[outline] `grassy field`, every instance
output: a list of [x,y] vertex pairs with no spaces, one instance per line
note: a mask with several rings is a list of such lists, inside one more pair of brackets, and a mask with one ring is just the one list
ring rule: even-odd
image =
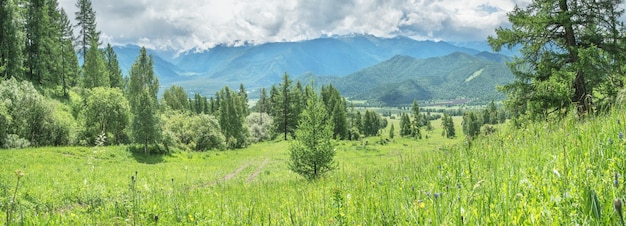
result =
[[[178,153],[168,156],[133,155],[123,147],[60,147],[0,151],[0,179],[1,223],[21,224],[80,225],[86,224],[115,225],[197,224],[202,225],[414,225],[486,224],[581,225],[593,224],[614,225],[621,221],[613,206],[615,200],[624,197],[624,173],[626,169],[625,142],[617,136],[625,129],[626,116],[617,111],[605,117],[588,119],[582,123],[569,118],[562,122],[532,124],[522,130],[501,129],[494,134],[468,143],[461,137],[452,140],[441,138],[439,121],[431,123],[436,127],[429,139],[419,140],[396,138],[385,144],[388,132],[383,132],[383,137],[372,137],[356,142],[337,142],[337,159],[338,169],[317,182],[308,182],[287,170],[288,142],[270,142],[254,145],[244,150],[196,153]],[[460,122],[456,117],[457,133],[461,135]],[[16,176],[16,169],[22,170],[24,177]],[[615,173],[620,175],[614,185]]]

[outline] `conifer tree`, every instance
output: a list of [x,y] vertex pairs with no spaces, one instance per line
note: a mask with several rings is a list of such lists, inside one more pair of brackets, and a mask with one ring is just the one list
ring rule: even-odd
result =
[[333,143],[331,142],[332,136],[332,121],[328,120],[327,113],[324,104],[316,93],[307,97],[307,103],[302,115],[296,131],[296,138],[289,147],[290,157],[288,165],[290,170],[300,175],[309,180],[314,180],[319,178],[326,173],[336,168],[334,161],[334,157],[336,153]]
[[225,87],[219,91],[221,97],[218,120],[222,130],[223,135],[227,138],[227,144],[229,148],[241,148],[247,146],[248,131],[245,122],[245,118],[244,105],[247,106],[247,104],[242,103],[242,99],[240,95],[231,90],[227,87]]
[[107,70],[109,77],[110,88],[119,88],[121,89],[124,88],[124,82],[121,68],[120,68],[116,53],[110,44],[106,44],[108,45],[104,51],[104,57],[106,64]]
[[421,139],[422,138],[421,131],[421,127],[423,126],[422,117],[420,113],[419,104],[418,106],[417,100],[413,100],[411,111],[413,119],[411,126],[412,133],[412,137]]
[[621,68],[625,58],[623,23],[619,19],[623,15],[622,0],[579,0],[575,1],[559,0],[534,0],[524,8],[517,7],[507,15],[512,26],[495,29],[497,37],[489,37],[488,41],[494,50],[498,51],[503,48],[521,47],[521,55],[508,65],[517,79],[514,83],[506,85],[501,89],[508,94],[507,106],[513,115],[529,114],[531,118],[538,119],[554,114],[561,116],[568,112],[570,104],[575,104],[579,114],[587,113],[594,104],[594,99],[606,100],[610,102],[615,98],[617,91],[623,87],[623,72]]
[[295,129],[297,125],[297,118],[298,118],[296,106],[297,101],[294,96],[295,91],[292,91],[292,81],[286,72],[283,76],[283,80],[278,89],[273,87],[271,91],[272,95],[271,99],[273,108],[272,115],[274,119],[274,129],[277,134],[283,134],[283,139],[286,140],[288,135],[294,135]]
[[22,22],[23,18],[18,5],[17,0],[4,0],[0,2],[0,77],[5,79],[14,78],[23,79],[24,54],[23,53],[25,40]]
[[110,87],[109,75],[109,71],[106,64],[103,53],[99,50],[97,44],[97,40],[93,39],[91,42],[91,45],[86,54],[85,58],[86,60],[83,65],[83,88],[106,87]]
[[135,142],[144,146],[144,152],[148,153],[148,145],[159,141],[161,132],[158,111],[157,93],[159,88],[159,80],[154,76],[153,61],[152,55],[147,55],[145,47],[142,47],[139,55],[132,66],[130,73],[130,78],[128,90],[128,100],[131,106],[131,112],[133,113],[132,130],[132,136]]
[[63,8],[60,12],[60,17],[59,21],[61,29],[61,39],[60,50],[61,68],[59,78],[60,76],[60,84],[62,87],[63,96],[68,97],[69,95],[69,89],[76,84],[79,72],[78,59],[74,50],[73,43],[74,37],[71,23]]
[[78,28],[78,36],[76,40],[76,44],[79,48],[79,52],[83,57],[83,62],[87,61],[86,60],[86,53],[91,44],[92,41],[95,40],[98,47],[100,44],[99,37],[101,32],[97,31],[96,17],[95,12],[92,7],[92,3],[91,0],[77,0],[76,5],[78,10],[75,14],[75,19],[77,23],[75,26]]

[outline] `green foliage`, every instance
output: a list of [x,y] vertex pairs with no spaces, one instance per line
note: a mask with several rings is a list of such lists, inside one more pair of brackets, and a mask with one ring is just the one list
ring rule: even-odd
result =
[[162,104],[168,108],[166,109],[177,111],[185,111],[189,110],[189,103],[187,94],[183,87],[172,85],[170,88],[166,89],[163,93],[163,102]]
[[96,39],[92,39],[91,44],[85,55],[85,61],[83,65],[83,88],[107,87],[111,87],[110,77],[110,73],[109,69],[113,69],[107,67],[107,63],[104,55],[98,48],[98,44]]
[[149,153],[148,145],[158,143],[160,136],[160,121],[157,114],[157,103],[145,89],[140,95],[136,101],[137,101],[136,105],[132,105],[134,116],[132,123],[132,134],[135,143],[143,145],[144,152]]
[[0,28],[3,32],[0,32],[0,77],[6,79],[12,78],[23,79],[23,63],[24,59],[23,52],[24,48],[23,43],[25,43],[25,36],[23,30],[23,17],[20,11],[20,6],[16,0],[7,0],[2,2],[2,6],[0,8]]
[[333,129],[333,138],[345,140],[348,139],[348,131],[347,110],[347,106],[346,102],[337,89],[331,85],[326,86],[322,86],[321,93],[322,100],[325,104],[329,119],[333,121],[334,128]]
[[302,115],[298,128],[296,131],[296,136],[289,149],[290,154],[289,163],[289,169],[309,180],[319,179],[324,174],[336,168],[333,159],[336,153],[335,148],[332,142],[333,128],[332,122],[327,117],[327,113],[324,104],[321,99],[317,94],[313,93],[307,97],[307,103]]
[[283,80],[278,87],[272,86],[270,93],[270,104],[272,108],[270,112],[274,120],[274,133],[277,135],[282,133],[284,141],[288,139],[288,135],[294,135],[296,127],[298,123],[298,118],[300,109],[297,108],[301,100],[298,100],[296,94],[300,95],[301,90],[293,89],[292,85],[293,81],[289,77],[289,76],[286,72],[283,76]]
[[96,46],[99,45],[99,39],[100,33],[96,27],[96,17],[95,12],[92,7],[92,3],[91,0],[77,0],[75,5],[78,10],[75,14],[76,27],[78,28],[78,36],[76,39],[76,43],[75,45],[79,47],[79,53],[83,55],[83,61],[86,62],[86,55],[88,48],[91,44],[91,42],[95,40]]
[[272,129],[271,127],[273,122],[272,117],[265,113],[252,113],[246,117],[246,121],[247,129],[250,133],[248,138],[250,143],[256,143],[270,140],[272,137]]
[[411,121],[409,115],[405,113],[402,113],[400,117],[400,136],[404,137],[411,136],[413,133],[411,127]]
[[396,56],[388,60],[343,77],[315,77],[316,82],[326,80],[331,83],[346,97],[352,99],[367,100],[369,104],[388,106],[398,106],[410,104],[417,97],[421,100],[446,100],[464,98],[471,98],[483,100],[495,99],[500,100],[506,96],[496,90],[496,86],[514,81],[514,76],[504,63],[492,60],[480,55],[473,55],[457,52],[446,56],[423,59],[418,59],[407,56]]
[[473,138],[477,137],[480,133],[481,126],[483,125],[482,122],[477,116],[474,112],[469,112],[464,114],[462,124],[463,129],[463,133],[468,137]]
[[413,119],[411,123],[411,135],[415,138],[417,138],[422,139],[421,128],[421,127],[425,125],[425,124],[420,113],[419,106],[417,102],[418,101],[414,99],[412,104],[411,111],[411,116]]
[[387,121],[380,116],[379,114],[374,111],[372,111],[366,110],[362,120],[362,128],[359,128],[361,132],[364,136],[377,136],[379,133],[379,131],[387,126]]
[[444,116],[442,118],[442,122],[441,127],[442,125],[442,136],[446,137],[447,138],[454,138],[456,135],[455,127],[454,126],[454,122],[451,116],[444,114]]
[[395,135],[395,131],[394,124],[392,124],[389,131],[389,138],[392,139],[393,139]]
[[215,149],[222,150],[226,148],[226,139],[222,133],[217,119],[213,116],[202,114],[194,114],[176,111],[169,111],[161,115],[162,127],[162,134],[163,142],[168,149],[175,148],[182,150],[205,151]]
[[132,135],[134,142],[143,145],[144,152],[148,152],[148,145],[158,143],[161,135],[158,109],[157,94],[159,86],[158,78],[154,77],[153,60],[152,55],[147,55],[145,47],[142,47],[138,56],[130,71],[130,80],[128,90],[128,99],[131,106],[131,112],[133,113],[132,128]]
[[242,148],[248,145],[248,138],[249,134],[245,123],[245,119],[247,111],[247,103],[243,103],[242,97],[227,87],[225,87],[217,94],[220,98],[219,102],[218,119],[222,132],[226,138],[228,148]]
[[122,144],[130,142],[127,132],[127,126],[130,121],[130,106],[128,101],[123,95],[122,91],[118,88],[97,87],[91,90],[87,95],[83,109],[80,113],[79,119],[83,126],[83,132],[80,138],[88,142],[88,144],[93,145],[98,135],[104,133],[107,138],[107,143],[112,144]]
[[[14,79],[11,79],[0,82],[0,98],[4,104],[0,104],[0,117],[2,122],[8,126],[0,132],[0,134],[7,136],[13,134],[11,140],[15,140],[19,138],[27,140],[33,145],[37,146],[44,145],[66,145],[71,143],[72,132],[74,132],[75,122],[70,109],[55,101],[47,99],[40,95],[30,82],[18,82]],[[5,137],[1,137],[0,144],[4,146]]]
[[531,119],[544,119],[551,115],[564,116],[572,104],[576,104],[579,113],[585,113],[592,109],[594,100],[614,99],[619,88],[623,87],[621,80],[622,72],[624,45],[621,41],[624,37],[623,24],[619,19],[623,13],[620,0],[580,1],[534,1],[523,9],[517,7],[507,15],[512,24],[510,28],[496,28],[496,36],[488,39],[491,46],[497,51],[504,47],[521,46],[521,55],[508,65],[518,81],[504,86],[502,90],[508,94],[509,98],[506,104],[514,116],[529,114]]
[[124,90],[125,86],[121,69],[118,62],[116,53],[115,52],[110,44],[106,44],[108,45],[104,51],[104,59],[106,63],[106,66],[109,77],[109,81],[111,89],[112,88],[119,88]]

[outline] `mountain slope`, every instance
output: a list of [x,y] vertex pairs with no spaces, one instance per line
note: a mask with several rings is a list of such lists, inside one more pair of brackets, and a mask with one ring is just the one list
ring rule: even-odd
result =
[[479,100],[502,99],[503,95],[496,90],[496,86],[511,82],[514,78],[507,66],[503,63],[487,59],[480,54],[476,56],[464,53],[456,52],[445,56],[423,59],[418,59],[407,56],[396,56],[386,61],[364,69],[344,77],[328,77],[307,75],[304,79],[333,83],[343,95],[353,99],[367,100],[372,103],[386,105],[409,104],[413,99],[424,100],[445,100],[461,98],[471,98]]
[[[161,84],[168,84],[172,82],[177,81],[185,79],[179,75],[183,71],[177,67],[177,66],[162,58],[152,50],[147,49],[147,53],[153,55],[155,73],[158,77]],[[116,52],[120,67],[124,75],[128,76],[131,68],[137,57],[140,53],[140,47],[132,45],[128,45],[126,46],[117,46],[113,47],[115,52]]]
[[[177,66],[188,75],[192,75],[187,83],[216,83],[233,86],[237,86],[241,83],[253,90],[259,87],[267,87],[279,82],[285,72],[293,76],[297,76],[308,73],[319,75],[345,76],[359,70],[384,61],[396,55],[404,55],[416,58],[424,58],[447,55],[453,52],[462,52],[476,55],[479,51],[467,48],[458,47],[444,42],[418,41],[406,37],[382,38],[366,35],[352,35],[348,36],[322,38],[298,42],[268,43],[256,46],[248,46],[230,47],[221,45],[203,52],[189,52],[182,55]],[[210,94],[215,91],[207,90]]]

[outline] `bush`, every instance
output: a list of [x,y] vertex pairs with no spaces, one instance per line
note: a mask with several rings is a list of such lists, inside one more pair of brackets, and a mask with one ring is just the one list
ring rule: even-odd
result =
[[81,132],[80,139],[87,141],[89,145],[93,145],[97,136],[102,133],[106,134],[108,143],[115,144],[121,144],[129,142],[128,130],[127,126],[130,121],[130,105],[120,89],[116,88],[106,88],[98,87],[86,92],[84,107],[79,114],[79,119],[83,127]]
[[169,111],[161,116],[162,126],[162,134],[164,145],[168,148],[172,147],[184,150],[189,150],[202,151],[214,149],[225,149],[226,145],[226,139],[222,134],[216,118],[212,116],[204,114],[196,115],[172,111]]
[[248,128],[250,135],[248,138],[250,143],[256,143],[272,139],[271,133],[273,120],[268,114],[264,113],[252,113],[246,117],[246,124]]
[[[33,86],[30,82],[24,81],[18,82],[14,78],[0,82],[0,99],[2,103],[0,106],[0,123],[3,129],[0,131],[0,135],[12,134],[22,139],[29,141],[31,145],[39,146],[42,145],[66,145],[70,143],[72,139],[73,123],[74,119],[71,115],[70,110],[65,107],[60,103],[56,101],[44,98]],[[0,140],[3,146],[8,146],[3,144],[8,141],[14,142],[13,136],[13,138]],[[8,145],[10,146],[17,145],[13,143]]]
[[18,135],[14,134],[8,134],[4,140],[3,148],[12,149],[20,149],[29,147],[31,144],[29,141],[23,138],[20,138]]

